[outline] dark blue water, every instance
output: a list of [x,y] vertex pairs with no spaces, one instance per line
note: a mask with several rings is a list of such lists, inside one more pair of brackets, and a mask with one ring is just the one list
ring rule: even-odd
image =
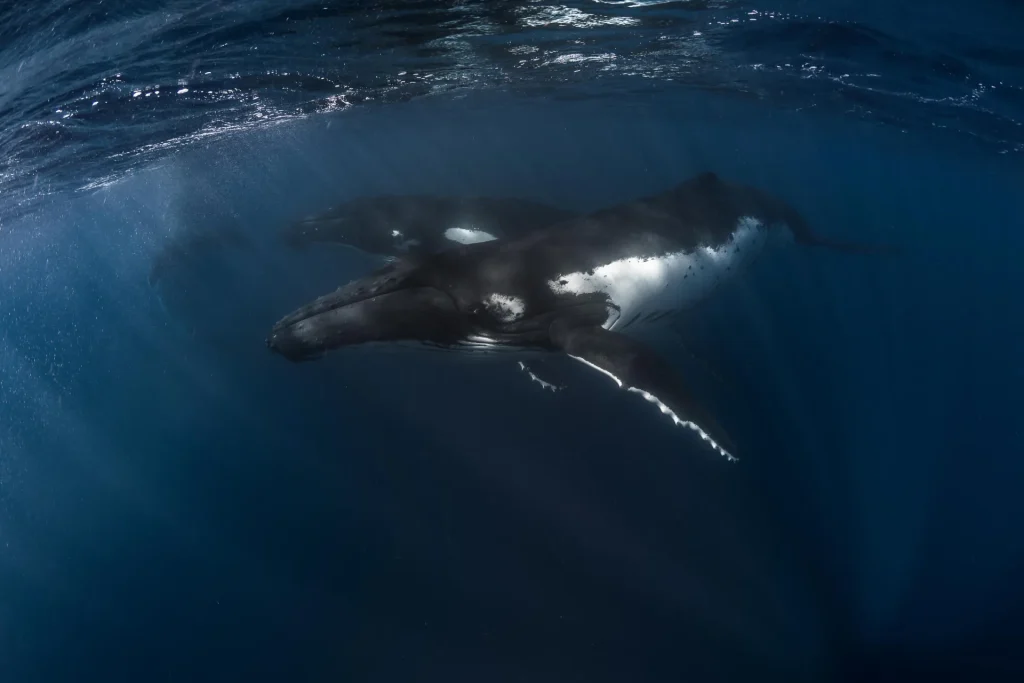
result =
[[[1021,680],[1024,675],[1024,449],[1022,445],[1024,186],[1024,7],[1014,2],[615,2],[525,3],[61,2],[0,8],[0,681],[462,681],[967,680]],[[510,363],[442,354],[347,352],[297,367],[267,353],[267,328],[289,309],[374,267],[372,261],[335,248],[293,252],[279,243],[286,222],[345,198],[377,193],[500,194],[588,210],[656,191],[705,169],[785,195],[823,234],[905,245],[899,260],[867,259],[794,249],[754,268],[720,291],[663,351],[687,371],[745,448],[739,464],[714,457],[586,368],[566,367],[567,391],[543,393]],[[198,243],[201,234],[236,235],[226,242]]]

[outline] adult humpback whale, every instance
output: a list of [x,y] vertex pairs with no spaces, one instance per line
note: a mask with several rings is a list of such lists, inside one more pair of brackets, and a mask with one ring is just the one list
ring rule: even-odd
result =
[[531,200],[497,197],[455,197],[416,195],[381,195],[353,199],[289,225],[283,235],[285,242],[293,247],[302,247],[312,244],[333,244],[349,246],[371,254],[388,257],[428,254],[469,243],[520,237],[528,232],[574,217],[573,212]]
[[665,192],[601,210],[516,239],[476,243],[436,253],[423,258],[400,260],[297,309],[274,325],[266,345],[292,361],[310,360],[334,348],[370,342],[416,341],[463,349],[502,347],[562,352],[611,377],[618,384],[652,402],[677,424],[691,428],[718,453],[733,459],[733,441],[695,397],[671,365],[635,337],[635,332],[706,296],[720,282],[762,252],[771,241],[787,236],[799,243],[856,252],[876,251],[875,247],[831,241],[815,236],[795,208],[757,188],[724,182],[712,173],[703,173]]

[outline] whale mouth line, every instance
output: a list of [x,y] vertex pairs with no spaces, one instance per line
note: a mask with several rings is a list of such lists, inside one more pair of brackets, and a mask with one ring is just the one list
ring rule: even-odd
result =
[[397,282],[397,278],[388,277],[382,281],[378,281],[371,284],[364,281],[356,280],[333,291],[320,296],[279,319],[272,329],[276,330],[283,328],[350,305],[355,305],[385,294],[393,293],[398,290],[390,288]]
[[421,340],[448,343],[457,340],[464,330],[464,319],[450,293],[429,286],[394,289],[358,286],[353,288],[342,288],[300,308],[277,322],[266,339],[266,345],[270,350],[296,362],[313,359],[332,349],[374,342]]

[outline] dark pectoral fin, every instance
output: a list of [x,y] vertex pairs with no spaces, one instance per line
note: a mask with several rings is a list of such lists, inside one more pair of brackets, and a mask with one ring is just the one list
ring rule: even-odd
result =
[[720,426],[689,392],[681,379],[670,364],[644,345],[632,339],[599,327],[573,327],[563,321],[556,321],[551,327],[551,337],[555,345],[569,355],[612,377],[620,386],[637,393],[656,405],[677,424],[690,428],[714,449],[729,460],[736,460],[732,441]]

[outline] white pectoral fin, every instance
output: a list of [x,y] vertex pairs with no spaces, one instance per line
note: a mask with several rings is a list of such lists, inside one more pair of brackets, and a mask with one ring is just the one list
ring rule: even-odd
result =
[[638,342],[622,335],[599,327],[573,327],[556,322],[552,327],[552,341],[570,356],[609,376],[621,387],[638,394],[656,406],[676,424],[692,430],[715,451],[732,462],[736,460],[732,440],[711,415],[689,392],[672,367],[658,355]]

